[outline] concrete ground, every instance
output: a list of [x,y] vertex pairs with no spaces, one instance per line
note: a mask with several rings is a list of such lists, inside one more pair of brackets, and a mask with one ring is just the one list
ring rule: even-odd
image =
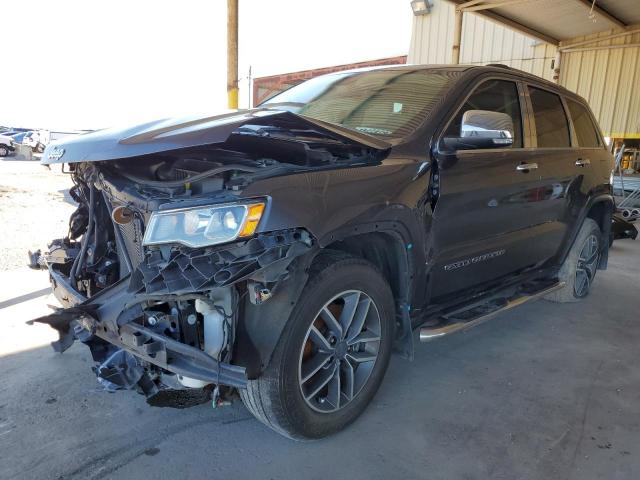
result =
[[0,449],[0,479],[192,478],[231,479],[447,479],[640,479],[640,395],[638,291],[640,284],[640,242],[625,240],[614,243],[609,270],[599,273],[593,293],[581,303],[560,305],[541,301],[512,310],[477,328],[427,344],[416,343],[416,359],[411,363],[394,357],[381,389],[367,410],[349,429],[325,440],[300,444],[280,437],[252,418],[240,403],[214,411],[208,404],[185,410],[151,408],[135,392],[104,393],[97,386],[88,349],[78,344],[59,356],[46,343],[56,338],[55,331],[41,325],[27,327],[23,321],[48,312],[47,274],[22,268],[0,272]]
[[72,186],[71,176],[61,173],[58,166],[53,166],[53,171],[35,161],[20,161],[16,156],[0,159],[0,224],[2,228],[0,235],[0,271],[22,267],[27,263],[27,250],[36,250],[43,247],[54,238],[60,238],[68,233],[68,218],[76,207],[67,190]]

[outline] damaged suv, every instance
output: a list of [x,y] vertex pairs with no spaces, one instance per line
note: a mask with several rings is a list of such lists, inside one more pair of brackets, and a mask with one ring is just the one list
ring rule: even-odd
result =
[[32,254],[32,265],[48,269],[54,293],[64,308],[34,321],[51,325],[61,335],[53,347],[61,353],[77,339],[90,347],[99,381],[109,389],[137,389],[151,405],[184,407],[212,400],[216,406],[238,394],[248,409],[263,423],[290,438],[319,438],[340,430],[361,414],[379,387],[393,350],[407,358],[413,357],[412,331],[421,326],[420,340],[430,340],[471,327],[504,310],[539,297],[571,302],[587,295],[597,270],[606,267],[613,200],[609,178],[612,161],[590,111],[581,97],[541,79],[503,66],[403,66],[335,73],[309,80],[266,101],[259,108],[206,118],[156,121],[130,128],[102,130],[48,145],[42,163],[64,163],[75,184],[70,193],[79,206],[70,219],[68,237],[52,241],[47,252]]

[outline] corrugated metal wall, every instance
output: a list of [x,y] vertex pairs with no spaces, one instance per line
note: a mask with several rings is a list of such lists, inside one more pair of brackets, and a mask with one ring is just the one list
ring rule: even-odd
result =
[[415,64],[446,64],[451,62],[451,54],[453,42],[453,31],[455,10],[453,4],[439,0],[433,0],[433,7],[430,14],[423,16],[414,16],[410,45],[407,62]]
[[[555,56],[555,47],[542,43],[508,28],[472,13],[465,13],[463,23],[460,62],[466,64],[502,63],[543,77],[548,79],[552,79],[551,63]],[[423,64],[450,63],[452,50],[455,7],[452,3],[441,0],[433,0],[434,5],[430,15],[414,17],[411,41],[408,57],[408,63]]]
[[[606,135],[615,138],[640,138],[640,47],[632,47],[567,53],[563,53],[560,82],[562,85],[587,99],[602,128]],[[640,33],[595,43],[588,46],[608,46],[640,43]],[[580,37],[561,43],[561,47],[584,40],[602,37],[615,32],[611,31],[585,37]]]
[[508,28],[488,20],[483,17],[471,13],[464,15],[460,59],[460,63],[482,65],[488,63],[499,63],[531,73],[550,80],[553,76],[551,65],[556,53],[554,46],[538,41]]
[[[562,74],[560,80],[562,85],[587,99],[597,118],[605,135],[615,138],[640,138],[640,47],[566,53],[563,56]],[[464,13],[460,62],[466,64],[502,63],[537,75],[549,80],[553,79],[552,63],[557,51],[556,47],[536,40],[474,13]],[[413,64],[450,63],[452,49],[455,6],[446,0],[432,0],[434,7],[429,15],[414,17],[408,62]],[[640,34],[600,42],[596,45],[620,45],[640,42]],[[575,38],[561,44],[562,47],[594,36]],[[596,36],[604,36],[613,32],[603,32]]]

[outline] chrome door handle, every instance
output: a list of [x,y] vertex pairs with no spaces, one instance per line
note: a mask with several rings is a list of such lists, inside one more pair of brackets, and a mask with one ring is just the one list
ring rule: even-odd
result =
[[531,170],[538,169],[538,164],[536,163],[524,163],[517,165],[516,170],[519,171],[523,171],[525,172]]
[[584,167],[591,164],[589,159],[578,159],[575,163],[576,166],[580,167]]

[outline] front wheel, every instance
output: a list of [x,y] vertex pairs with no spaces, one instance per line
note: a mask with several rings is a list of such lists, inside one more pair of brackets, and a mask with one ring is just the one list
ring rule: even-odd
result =
[[362,413],[378,389],[389,362],[395,317],[393,296],[388,284],[378,270],[366,260],[346,256],[338,252],[323,252],[312,265],[309,281],[291,315],[266,369],[258,379],[250,381],[246,390],[240,391],[243,402],[253,415],[272,429],[290,438],[299,439],[321,438],[343,429]]
[[9,155],[9,150],[6,146],[2,145],[0,145],[0,157],[5,157]]
[[545,297],[549,300],[561,303],[575,302],[587,296],[594,281],[600,259],[603,242],[602,234],[598,225],[592,218],[586,218],[560,271],[558,277],[559,281],[565,282],[565,287]]

